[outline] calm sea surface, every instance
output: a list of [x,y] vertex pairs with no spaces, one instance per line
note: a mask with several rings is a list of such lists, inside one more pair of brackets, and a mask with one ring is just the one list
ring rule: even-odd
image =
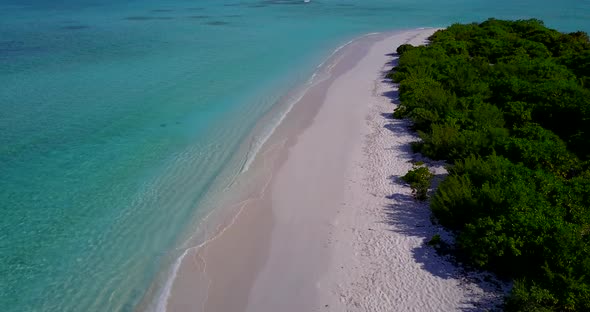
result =
[[222,173],[236,174],[248,156],[235,154],[258,120],[287,92],[310,77],[316,66],[340,45],[363,33],[420,27],[440,27],[455,22],[481,21],[488,17],[509,18],[541,18],[549,26],[563,31],[590,30],[590,0],[545,1],[481,0],[326,0],[306,2],[291,0],[244,1],[234,0],[0,0],[0,311],[132,311],[144,297],[156,275],[166,269],[179,252],[177,247],[205,211],[202,199],[211,189],[212,182]]

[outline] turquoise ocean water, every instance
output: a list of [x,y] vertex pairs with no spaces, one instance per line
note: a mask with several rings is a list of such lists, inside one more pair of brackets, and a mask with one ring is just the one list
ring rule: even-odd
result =
[[488,17],[509,18],[541,17],[547,25],[563,31],[590,30],[590,0],[545,1],[475,0],[326,0],[306,2],[291,0],[116,0],[0,0],[0,311],[133,311],[144,298],[158,272],[165,271],[179,252],[177,248],[196,221],[207,213],[201,203],[218,174],[237,174],[246,157],[237,149],[260,119],[289,90],[305,81],[333,49],[360,34],[385,30],[444,26],[454,22],[480,21]]

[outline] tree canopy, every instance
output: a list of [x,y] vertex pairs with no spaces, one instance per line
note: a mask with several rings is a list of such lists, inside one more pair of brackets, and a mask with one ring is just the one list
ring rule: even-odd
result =
[[509,311],[590,311],[590,42],[587,33],[579,32],[565,34],[545,27],[542,21],[536,19],[512,21],[490,19],[482,23],[456,24],[431,36],[429,45],[417,47],[403,45],[398,48],[399,64],[389,75],[399,85],[401,102],[394,112],[396,118],[410,118],[421,139],[415,146],[418,151],[431,158],[447,160],[450,164],[448,176],[439,186],[431,200],[431,210],[440,223],[457,233],[456,250],[471,265],[490,270],[516,281],[504,307]]

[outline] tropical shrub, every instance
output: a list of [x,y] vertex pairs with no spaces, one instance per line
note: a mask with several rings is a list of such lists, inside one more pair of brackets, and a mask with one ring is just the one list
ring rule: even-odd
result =
[[399,56],[403,55],[405,52],[415,48],[415,47],[409,44],[401,44],[396,50]]
[[425,200],[428,198],[427,193],[430,187],[432,178],[434,177],[434,174],[426,167],[418,165],[417,167],[416,165],[406,174],[400,178],[411,186],[412,192],[416,199],[421,200]]
[[[542,21],[536,19],[513,21],[490,19],[482,23],[455,24],[432,35],[428,46],[399,48],[399,64],[389,75],[399,86],[401,102],[394,113],[396,118],[410,118],[421,140],[412,145],[416,150],[431,158],[448,160],[450,174],[441,182],[430,201],[433,214],[440,223],[456,233],[455,250],[465,263],[495,272],[516,282],[506,301],[506,311],[590,311],[590,143],[590,42],[587,34],[580,32],[565,34],[545,27]],[[425,194],[430,184],[426,167],[416,167],[403,178],[410,183],[420,181],[420,194]]]

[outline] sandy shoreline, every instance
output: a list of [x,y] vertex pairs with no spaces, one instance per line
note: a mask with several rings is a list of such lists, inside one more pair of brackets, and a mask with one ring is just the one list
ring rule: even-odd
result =
[[236,182],[235,206],[239,212],[215,238],[201,248],[192,251],[183,259],[166,306],[167,311],[263,312],[268,311],[434,311],[475,310],[482,301],[489,303],[498,300],[492,293],[485,294],[481,286],[460,275],[458,269],[432,253],[423,242],[439,230],[430,224],[428,208],[411,200],[409,188],[395,179],[411,169],[409,143],[416,138],[409,133],[403,121],[388,120],[387,116],[393,111],[392,98],[397,97],[395,88],[383,79],[384,71],[390,68],[395,48],[404,43],[423,44],[435,29],[419,29],[394,33],[369,35],[354,41],[333,56],[326,68],[327,78],[311,87],[266,142],[247,173]]

